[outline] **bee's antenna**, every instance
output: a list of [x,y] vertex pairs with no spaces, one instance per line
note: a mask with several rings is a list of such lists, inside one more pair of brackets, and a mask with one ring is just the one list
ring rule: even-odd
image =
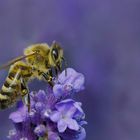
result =
[[52,46],[56,45],[56,41],[55,40],[52,42]]
[[62,59],[64,62],[65,75],[66,77],[67,75],[67,68],[66,70],[67,66],[67,63],[65,58],[63,56]]

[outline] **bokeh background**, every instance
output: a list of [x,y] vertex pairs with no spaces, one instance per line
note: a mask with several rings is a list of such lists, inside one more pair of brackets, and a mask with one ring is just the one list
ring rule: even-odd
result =
[[[77,95],[77,99],[83,103],[83,107],[85,111],[88,124],[85,128],[87,132],[87,136],[86,140],[140,140],[140,0],[0,0],[0,65],[15,57],[21,55],[25,47],[33,43],[44,42],[51,44],[53,40],[60,42],[64,49],[66,58],[69,66],[84,74],[86,78],[86,90]],[[16,109],[13,107],[4,111],[0,111],[0,140],[5,140],[9,130],[13,127],[11,121],[8,120],[9,113]],[[42,82],[34,81],[30,86],[31,90],[45,89],[46,85]],[[0,85],[2,86],[7,74],[8,70],[2,70],[0,73]]]

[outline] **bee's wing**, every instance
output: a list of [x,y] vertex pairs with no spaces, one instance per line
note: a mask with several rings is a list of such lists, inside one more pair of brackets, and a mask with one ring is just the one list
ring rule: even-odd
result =
[[4,69],[19,61],[31,56],[36,54],[36,52],[33,53],[28,55],[20,56],[8,62],[8,63],[1,66],[0,65],[0,70]]

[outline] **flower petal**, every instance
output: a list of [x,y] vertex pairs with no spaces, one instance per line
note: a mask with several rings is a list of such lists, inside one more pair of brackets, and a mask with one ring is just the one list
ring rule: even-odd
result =
[[70,99],[65,99],[67,100],[64,100],[60,102],[55,105],[56,109],[63,114],[67,114],[65,113],[68,112],[71,107],[73,107],[74,100]]
[[75,140],[85,140],[86,136],[86,132],[84,128],[82,127],[81,126],[79,134],[77,135],[77,139]]
[[81,126],[89,124],[85,121],[83,121],[79,122],[80,127]]
[[44,90],[39,90],[39,92],[34,96],[37,96],[37,101],[40,102],[44,102],[45,100],[44,99],[46,98],[46,94]]
[[15,123],[17,123],[25,121],[28,116],[27,107],[25,106],[22,107],[18,109],[19,110],[10,114],[9,119],[10,119]]
[[75,77],[75,79],[73,83],[73,87],[76,93],[77,92],[78,92],[84,89],[85,78],[83,74],[80,73],[76,75],[78,76]]
[[79,102],[75,102],[74,104],[75,108],[77,108],[76,112],[75,112],[74,116],[80,119],[84,119],[85,118],[85,114],[82,108],[81,107],[82,104]]
[[61,140],[57,133],[51,132],[52,131],[48,132],[48,140]]
[[61,133],[65,131],[67,127],[67,124],[65,120],[64,119],[60,119],[62,120],[58,121],[57,126],[59,132]]
[[63,86],[59,84],[55,84],[57,85],[54,85],[53,90],[53,92],[56,98],[60,98],[63,94],[64,93]]
[[21,112],[14,112],[10,114],[9,119],[10,119],[15,123],[23,122],[23,118],[20,113]]
[[75,121],[77,120],[71,119],[66,119],[67,124],[69,129],[77,131],[79,130],[79,126],[77,122]]
[[50,115],[50,119],[54,122],[58,122],[62,117],[62,114],[60,112],[56,111],[52,112],[52,114]]
[[65,75],[65,69],[58,77],[58,81],[62,84],[63,84],[68,80],[76,75],[76,71],[75,70],[71,68],[67,68],[66,71],[67,71],[67,75]]

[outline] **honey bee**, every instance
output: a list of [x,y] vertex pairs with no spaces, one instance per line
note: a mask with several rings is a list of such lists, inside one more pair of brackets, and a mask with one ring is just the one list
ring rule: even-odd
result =
[[28,82],[36,78],[40,80],[44,80],[48,82],[52,87],[53,85],[53,72],[52,71],[54,68],[56,75],[61,71],[62,67],[62,61],[64,61],[65,60],[63,56],[63,50],[58,43],[54,42],[53,42],[51,46],[49,48],[49,45],[45,43],[39,44],[35,44],[27,47],[24,51],[24,55],[15,59],[14,59],[5,65],[3,65],[0,69],[6,68],[6,67],[10,66],[9,72],[7,77],[0,91],[0,109],[4,109],[7,108],[15,103],[19,98],[23,98],[26,94],[27,96],[27,101],[28,111],[30,108],[30,99],[28,86]]

